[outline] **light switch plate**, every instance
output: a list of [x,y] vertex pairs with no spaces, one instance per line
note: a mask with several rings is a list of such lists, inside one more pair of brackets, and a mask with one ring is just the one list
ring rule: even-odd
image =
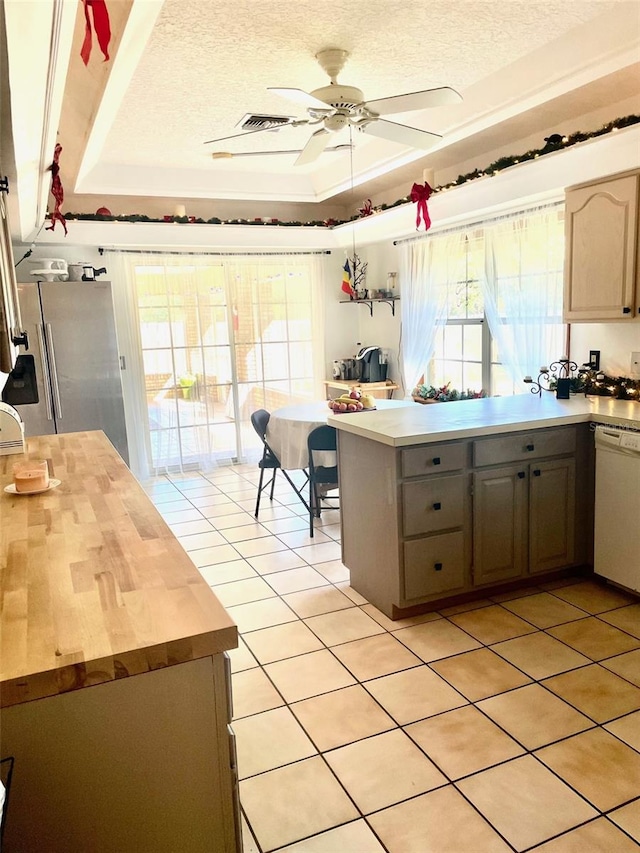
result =
[[632,351],[631,356],[631,373],[636,375],[640,375],[640,351]]

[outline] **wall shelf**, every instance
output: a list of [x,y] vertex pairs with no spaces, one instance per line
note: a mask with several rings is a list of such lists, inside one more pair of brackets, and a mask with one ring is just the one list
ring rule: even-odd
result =
[[401,298],[398,296],[394,296],[392,297],[383,297],[371,299],[363,299],[341,300],[339,301],[343,304],[356,304],[365,305],[369,308],[371,318],[373,315],[373,303],[387,303],[391,308],[392,316],[395,316],[395,303]]

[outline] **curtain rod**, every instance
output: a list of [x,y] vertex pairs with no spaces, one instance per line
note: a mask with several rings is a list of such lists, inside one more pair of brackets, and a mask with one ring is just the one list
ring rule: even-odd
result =
[[201,252],[187,251],[183,252],[162,250],[124,249],[99,247],[98,251],[101,256],[106,251],[118,253],[124,253],[154,255],[197,256],[211,256],[220,257],[241,256],[245,257],[249,256],[262,257],[290,255],[306,256],[317,255],[330,255],[331,251],[327,250],[292,252],[252,252],[248,251],[240,252],[221,252],[199,251]]
[[472,229],[484,225],[488,225],[497,222],[515,218],[522,215],[550,209],[564,205],[564,200],[549,203],[483,219],[436,231],[432,234],[422,234],[415,236],[393,241],[393,245],[399,245],[408,242],[420,240],[428,236],[437,236],[449,234]]

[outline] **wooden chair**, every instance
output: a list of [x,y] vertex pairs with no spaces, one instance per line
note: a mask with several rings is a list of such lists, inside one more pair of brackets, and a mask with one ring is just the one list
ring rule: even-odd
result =
[[[268,444],[266,438],[266,432],[270,417],[270,413],[263,409],[251,413],[251,422],[263,445],[263,455],[259,462],[260,474],[254,517],[258,518],[261,495],[264,489],[270,487],[270,500],[273,501],[275,483],[277,471],[280,470],[307,509],[308,505],[302,493],[292,480],[287,471],[283,469],[279,460]],[[265,484],[264,481],[265,470],[270,470],[272,474]]]
[[[313,455],[320,452],[337,451],[337,434],[335,428],[327,425],[323,425],[313,429],[309,434],[307,442],[309,457],[309,507],[310,537],[314,537],[314,518],[321,518],[321,502],[323,498],[319,493],[318,489],[319,485],[334,489],[338,487],[338,464],[328,467],[317,464],[317,458]],[[333,500],[338,498],[329,498]],[[335,508],[339,508],[338,504]]]

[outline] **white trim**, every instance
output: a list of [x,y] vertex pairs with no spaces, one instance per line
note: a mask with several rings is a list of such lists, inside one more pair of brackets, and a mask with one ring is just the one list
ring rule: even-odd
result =
[[[161,247],[201,247],[211,250],[230,247],[240,247],[248,249],[331,249],[350,250],[354,240],[359,247],[415,235],[415,205],[409,202],[365,218],[330,229],[310,226],[248,226],[151,223],[111,223],[70,220],[68,240],[53,232],[43,232],[37,241],[41,245],[71,243],[84,246]],[[640,167],[640,125],[637,124],[506,169],[499,175],[471,181],[453,189],[436,194],[429,203],[433,232],[459,224],[512,211],[530,205],[543,204],[564,199],[565,187],[623,171]]]

